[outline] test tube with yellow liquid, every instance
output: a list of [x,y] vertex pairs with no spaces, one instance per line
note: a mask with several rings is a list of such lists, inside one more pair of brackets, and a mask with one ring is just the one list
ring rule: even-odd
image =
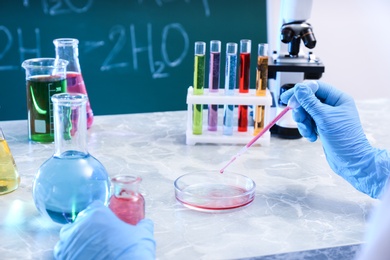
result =
[[[258,56],[257,60],[256,79],[256,96],[265,96],[266,94],[268,79],[268,44],[264,43],[260,43],[258,46]],[[265,106],[261,105],[256,106],[255,112],[254,127],[254,131],[253,135],[257,135],[264,127],[264,118]]]
[[12,192],[18,188],[20,181],[20,177],[13,157],[11,151],[5,138],[2,130],[0,127],[0,195]]
[[[193,93],[195,95],[203,95],[204,91],[205,73],[205,62],[206,42],[195,42],[194,68],[194,72]],[[203,122],[203,104],[193,104],[193,134],[199,135],[202,134]]]

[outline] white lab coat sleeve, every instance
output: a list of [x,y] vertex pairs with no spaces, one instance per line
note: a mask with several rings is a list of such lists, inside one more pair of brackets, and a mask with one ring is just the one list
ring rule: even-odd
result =
[[390,259],[390,190],[388,184],[386,190],[381,199],[373,210],[368,223],[367,230],[365,237],[365,242],[361,249],[356,256],[356,260],[386,260]]

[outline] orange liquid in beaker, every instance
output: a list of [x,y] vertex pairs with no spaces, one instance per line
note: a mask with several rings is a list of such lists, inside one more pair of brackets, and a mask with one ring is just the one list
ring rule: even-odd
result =
[[16,165],[6,140],[2,139],[0,139],[0,195],[8,193],[13,191],[17,189],[19,185],[20,181],[20,177],[17,170]]

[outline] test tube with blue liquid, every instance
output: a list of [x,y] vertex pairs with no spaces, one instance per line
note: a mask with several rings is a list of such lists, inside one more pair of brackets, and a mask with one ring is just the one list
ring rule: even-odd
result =
[[[205,62],[206,42],[195,42],[194,69],[193,95],[203,95],[204,91],[205,71]],[[202,134],[203,120],[203,104],[194,104],[193,107],[193,134],[199,135]]]
[[[210,48],[209,71],[209,93],[216,93],[219,91],[220,79],[220,63],[221,45],[221,41],[216,40],[212,40],[210,43]],[[217,131],[218,119],[218,104],[208,104],[208,131]]]
[[[225,95],[234,95],[234,91],[236,87],[237,67],[237,43],[227,43],[226,48],[226,54],[225,77]],[[223,135],[233,135],[233,119],[234,105],[225,104],[224,107]]]

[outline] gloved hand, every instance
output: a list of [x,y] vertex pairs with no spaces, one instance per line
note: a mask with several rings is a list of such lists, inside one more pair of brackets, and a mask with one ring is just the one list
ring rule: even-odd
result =
[[86,209],[79,213],[74,223],[63,226],[60,233],[60,240],[56,245],[54,249],[54,257],[57,259],[81,259],[85,260],[92,259],[155,259],[155,242],[153,236],[153,225],[152,220],[144,219],[134,226],[126,223],[121,220],[109,209],[99,201],[95,201]]
[[301,106],[292,112],[293,118],[297,123],[298,129],[302,136],[313,142],[320,137],[325,153],[328,162],[333,171],[344,178],[360,191],[369,195],[374,198],[378,198],[386,185],[388,177],[390,173],[390,157],[389,152],[372,147],[364,134],[353,98],[339,90],[325,83],[318,81],[319,88],[314,95],[308,84],[316,84],[310,81],[299,83],[293,88],[287,91],[281,95],[281,100],[286,104],[293,94]]

